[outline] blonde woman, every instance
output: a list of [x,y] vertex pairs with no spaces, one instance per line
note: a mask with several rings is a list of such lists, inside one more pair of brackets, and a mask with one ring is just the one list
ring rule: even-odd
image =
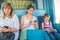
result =
[[[12,7],[10,3],[5,3],[2,8],[2,12],[3,12],[0,17],[0,30],[1,34],[3,32],[12,32],[16,35],[15,36],[14,40],[18,40],[19,30],[19,20],[16,14],[13,13],[13,11]],[[9,28],[4,28],[7,26]]]

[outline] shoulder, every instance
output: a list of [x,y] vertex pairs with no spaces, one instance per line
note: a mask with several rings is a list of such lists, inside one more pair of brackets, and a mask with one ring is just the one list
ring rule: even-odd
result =
[[37,17],[33,16],[34,17],[32,18],[37,20]]
[[13,17],[17,17],[16,13],[15,15],[14,13]]
[[27,16],[25,15],[22,16],[23,18]]
[[14,13],[13,18],[17,18],[19,17],[15,14]]
[[20,18],[23,19],[27,16],[25,15],[24,15]]
[[52,24],[51,20],[49,23]]
[[44,24],[44,22],[41,23]]
[[12,18],[15,19],[19,19],[17,15],[15,13]]

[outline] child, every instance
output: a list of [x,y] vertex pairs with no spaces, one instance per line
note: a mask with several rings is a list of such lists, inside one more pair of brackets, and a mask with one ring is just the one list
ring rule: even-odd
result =
[[49,36],[51,39],[52,40],[56,40],[57,37],[57,40],[60,40],[60,35],[59,37],[60,34],[58,34],[56,29],[53,29],[52,24],[49,20],[50,19],[50,15],[46,13],[45,15],[44,13],[44,22],[42,24],[42,29],[47,32]]

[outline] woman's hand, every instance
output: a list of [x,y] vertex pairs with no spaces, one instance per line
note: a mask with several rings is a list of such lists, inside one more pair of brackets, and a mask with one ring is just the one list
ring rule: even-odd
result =
[[33,22],[31,23],[35,25],[36,23],[37,22]]
[[0,33],[3,32],[8,32],[8,29],[3,27],[4,28],[0,28]]
[[31,22],[33,23],[32,24],[36,25],[35,24],[37,23],[36,20]]
[[6,30],[8,29],[3,27],[1,32],[8,32]]
[[27,26],[29,26],[32,22],[33,21],[29,21],[26,25]]
[[2,32],[2,28],[0,28],[0,34]]
[[10,30],[10,28],[8,28],[8,29],[3,27],[2,30],[2,32],[9,32]]

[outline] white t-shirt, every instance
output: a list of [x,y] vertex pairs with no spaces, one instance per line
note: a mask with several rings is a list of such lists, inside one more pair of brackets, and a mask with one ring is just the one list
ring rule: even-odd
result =
[[19,36],[19,20],[16,14],[13,14],[15,15],[11,18],[7,17],[4,18],[6,19],[4,19],[0,17],[0,27],[7,26],[11,27],[9,28],[15,28],[13,27],[17,28],[17,31],[13,33],[15,33],[15,39],[13,40],[17,40]]

